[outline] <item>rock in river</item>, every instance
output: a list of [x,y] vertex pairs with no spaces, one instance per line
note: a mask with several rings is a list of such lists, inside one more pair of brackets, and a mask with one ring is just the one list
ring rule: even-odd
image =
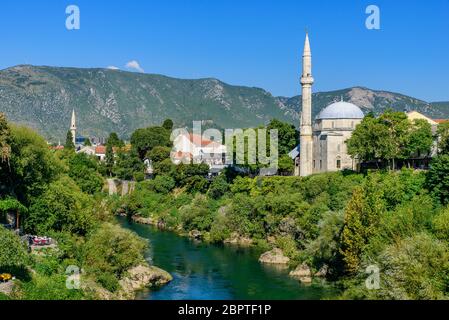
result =
[[272,250],[264,253],[260,256],[259,261],[263,263],[276,264],[288,264],[290,260],[290,259],[283,254],[282,250],[278,249],[279,248],[275,248]]
[[292,277],[299,279],[302,283],[311,283],[312,281],[312,274],[311,269],[306,265],[308,264],[301,264],[303,265],[299,265],[295,270],[291,271],[289,275]]

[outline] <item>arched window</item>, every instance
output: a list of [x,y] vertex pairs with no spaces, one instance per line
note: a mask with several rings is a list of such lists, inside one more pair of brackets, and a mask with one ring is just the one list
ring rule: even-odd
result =
[[337,169],[341,169],[341,160],[339,159],[336,160],[336,165]]

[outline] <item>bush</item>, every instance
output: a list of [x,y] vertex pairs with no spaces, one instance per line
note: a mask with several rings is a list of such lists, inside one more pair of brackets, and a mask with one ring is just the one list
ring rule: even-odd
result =
[[143,257],[146,247],[146,243],[132,232],[124,229],[116,225],[105,223],[94,233],[88,239],[84,247],[84,266],[86,270],[97,275],[107,273],[112,274],[119,278],[129,269],[145,262]]
[[174,188],[175,186],[175,182],[173,178],[169,176],[160,175],[155,178],[153,182],[152,180],[152,185],[155,191],[159,193],[166,194],[170,193]]
[[183,226],[184,230],[190,231],[192,230],[205,231],[209,231],[211,227],[214,220],[214,214],[213,209],[207,199],[204,195],[197,195],[194,199],[191,204],[184,206],[180,208],[180,216]]
[[33,201],[29,214],[25,221],[25,227],[27,231],[36,234],[44,235],[54,231],[60,232],[65,231],[81,235],[85,235],[92,227],[94,223],[92,210],[93,204],[92,199],[81,191],[71,178],[63,175],[60,179],[50,184],[46,192],[40,197]]
[[431,167],[427,174],[426,179],[426,184],[427,188],[431,191],[433,195],[438,201],[444,205],[449,205],[449,155],[442,155],[433,159],[431,163]]
[[449,208],[446,208],[446,209],[442,211],[437,215],[434,218],[432,222],[432,228],[435,234],[439,239],[444,240],[449,242]]
[[218,199],[224,195],[229,191],[229,185],[226,180],[226,178],[224,175],[220,175],[216,177],[215,177],[210,186],[208,191],[208,195],[212,198],[214,199]]
[[114,274],[110,273],[101,273],[101,274],[97,276],[97,282],[102,285],[102,287],[111,292],[114,292],[118,290],[120,286],[119,282],[117,278]]
[[145,180],[145,174],[142,172],[134,172],[133,177],[136,182],[141,182]]
[[4,270],[8,270],[12,267],[22,267],[28,264],[28,257],[27,253],[26,248],[18,236],[17,236],[12,232],[0,226],[0,274]]

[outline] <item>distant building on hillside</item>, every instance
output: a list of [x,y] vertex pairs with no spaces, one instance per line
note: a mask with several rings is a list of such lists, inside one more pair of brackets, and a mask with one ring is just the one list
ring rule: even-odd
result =
[[199,135],[193,134],[181,134],[173,141],[174,149],[171,154],[171,158],[176,164],[183,163],[203,163],[208,164],[211,169],[222,169],[225,167],[226,157],[226,146],[216,142],[206,139]]

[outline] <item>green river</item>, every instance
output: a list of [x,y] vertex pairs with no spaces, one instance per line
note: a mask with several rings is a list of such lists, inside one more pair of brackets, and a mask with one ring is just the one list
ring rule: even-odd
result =
[[169,272],[174,278],[172,282],[158,289],[141,292],[137,299],[150,300],[219,300],[230,299],[234,300],[287,299],[321,299],[332,296],[333,290],[325,286],[317,284],[306,286],[288,276],[289,270],[271,265],[265,265],[258,262],[261,251],[254,248],[246,248],[229,245],[215,245],[195,241],[172,232],[161,231],[154,227],[127,222],[127,218],[119,218],[120,223],[125,227],[135,232],[140,236],[148,240],[150,247],[146,257],[150,263]]

